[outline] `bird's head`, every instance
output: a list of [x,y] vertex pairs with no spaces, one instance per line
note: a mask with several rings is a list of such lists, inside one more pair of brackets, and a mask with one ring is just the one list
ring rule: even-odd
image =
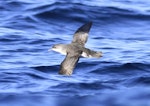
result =
[[55,44],[55,46],[54,44],[50,50],[49,48],[49,51],[52,50],[56,52],[58,52],[65,55],[66,53],[66,45],[62,44]]

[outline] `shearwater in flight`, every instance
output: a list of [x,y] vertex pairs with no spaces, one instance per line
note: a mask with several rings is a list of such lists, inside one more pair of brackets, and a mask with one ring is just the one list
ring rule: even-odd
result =
[[76,65],[79,60],[80,57],[90,58],[93,57],[98,58],[102,56],[102,52],[94,51],[87,48],[85,48],[85,43],[86,43],[88,38],[88,34],[92,25],[92,22],[88,22],[90,23],[87,23],[80,27],[74,34],[72,42],[69,44],[57,44],[52,46],[51,50],[56,51],[54,52],[58,52],[64,55],[66,55],[66,56],[62,63],[61,64],[59,74],[67,75],[71,75],[72,74],[74,69]]

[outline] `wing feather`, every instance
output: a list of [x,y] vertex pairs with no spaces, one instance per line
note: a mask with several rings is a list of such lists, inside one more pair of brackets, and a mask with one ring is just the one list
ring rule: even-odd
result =
[[71,75],[78,61],[81,54],[79,53],[75,54],[77,55],[73,55],[69,53],[68,53],[65,58],[61,64],[59,74],[67,75]]
[[88,22],[90,23],[87,23],[80,27],[75,33],[73,37],[73,39],[72,43],[78,43],[83,46],[84,46],[87,41],[88,37],[88,34],[92,25],[92,22]]
[[93,57],[97,58],[102,57],[102,52],[96,51],[91,50],[87,48],[84,48],[82,54],[83,57],[92,58]]

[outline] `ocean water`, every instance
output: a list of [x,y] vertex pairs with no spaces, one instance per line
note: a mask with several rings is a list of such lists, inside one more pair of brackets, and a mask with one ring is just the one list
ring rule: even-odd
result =
[[[0,3],[0,106],[150,106],[150,0],[73,0],[7,0],[1,0]],[[74,32],[82,25],[90,21],[94,22],[90,32],[88,42],[86,43],[86,47],[95,50],[103,52],[103,57],[99,59],[91,58],[81,58],[72,76],[66,76],[58,75],[59,67],[65,56],[54,52],[48,52],[48,49],[52,47],[52,45],[59,43],[70,43]]]

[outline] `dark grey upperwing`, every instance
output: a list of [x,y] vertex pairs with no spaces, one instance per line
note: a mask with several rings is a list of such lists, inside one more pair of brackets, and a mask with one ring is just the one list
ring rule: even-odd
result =
[[71,53],[67,53],[66,57],[65,58],[61,64],[59,74],[67,75],[71,75],[78,61],[80,56],[81,56],[81,53],[77,52],[76,54],[75,52],[73,56]]
[[80,27],[75,33],[73,37],[73,39],[72,43],[78,43],[83,46],[84,46],[87,41],[88,37],[88,34],[92,25],[92,22],[88,22],[90,23],[87,23]]
[[91,50],[87,48],[84,48],[83,51],[84,56],[82,57],[93,58],[91,57],[97,58],[102,57],[102,52],[96,51]]

